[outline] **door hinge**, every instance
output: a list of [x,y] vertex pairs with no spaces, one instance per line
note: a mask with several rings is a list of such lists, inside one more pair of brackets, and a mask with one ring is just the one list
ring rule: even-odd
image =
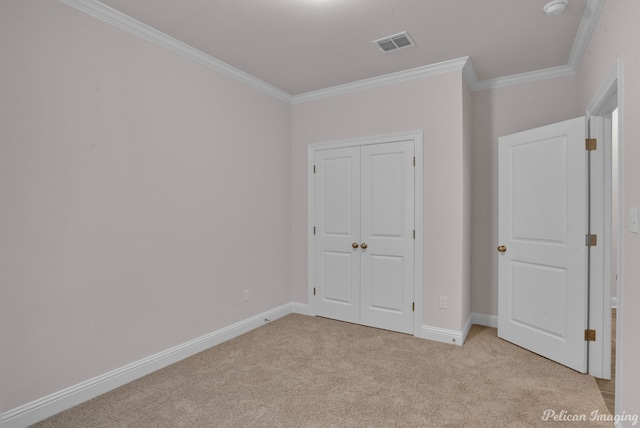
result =
[[316,171],[316,165],[313,165],[313,172],[315,175]]
[[413,160],[413,166],[417,165],[416,164],[416,159],[414,155]]
[[316,293],[316,289],[314,286],[313,290],[313,294],[315,297]]
[[596,330],[590,329],[586,329],[585,332],[584,340],[587,341],[596,341]]
[[415,302],[412,302],[412,311],[415,311]]
[[316,235],[316,228],[314,225],[313,230],[313,235]]
[[593,138],[587,138],[585,141],[586,150],[589,151],[593,151],[597,149],[597,139]]
[[590,234],[586,235],[586,243],[585,241],[586,246],[597,246],[597,235],[593,235]]
[[416,235],[416,233],[414,228],[413,233],[413,238],[415,241]]

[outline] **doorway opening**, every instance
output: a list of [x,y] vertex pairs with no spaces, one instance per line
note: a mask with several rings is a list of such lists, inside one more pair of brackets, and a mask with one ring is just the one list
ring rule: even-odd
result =
[[622,176],[623,140],[623,117],[620,99],[621,90],[619,88],[621,65],[619,60],[611,70],[600,89],[594,96],[587,109],[588,116],[603,124],[604,136],[602,147],[597,156],[597,164],[601,165],[598,181],[602,183],[600,193],[596,192],[596,198],[599,198],[601,216],[598,220],[604,237],[598,258],[600,273],[598,280],[592,290],[598,304],[590,313],[590,317],[596,321],[603,333],[600,342],[589,342],[589,351],[597,358],[590,362],[590,373],[596,377],[604,399],[612,414],[616,414],[619,409],[615,399],[620,393],[620,383],[616,382],[621,375],[619,368],[620,352],[616,352],[622,345],[619,332],[624,328],[621,322],[624,309],[623,293],[624,275],[623,257],[624,217],[622,202],[623,186]]
[[619,142],[618,133],[618,109],[617,105],[610,105],[609,109],[614,108],[611,112],[604,115],[605,141],[607,152],[610,148],[611,157],[609,161],[606,156],[604,161],[612,167],[606,172],[610,185],[610,207],[611,211],[610,222],[611,233],[610,252],[610,268],[608,277],[609,281],[611,313],[611,342],[610,379],[597,378],[596,381],[607,407],[611,413],[615,414],[616,341],[617,323],[618,280],[619,276],[618,268],[619,264],[619,237],[621,229],[619,221],[620,215],[620,201],[618,183],[619,178],[618,163],[618,146]]

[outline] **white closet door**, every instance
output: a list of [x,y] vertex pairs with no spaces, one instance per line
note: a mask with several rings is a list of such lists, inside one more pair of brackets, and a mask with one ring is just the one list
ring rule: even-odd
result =
[[413,333],[414,236],[414,141],[405,141],[364,146],[361,149],[361,256],[361,324],[407,333]]
[[315,226],[314,245],[314,263],[315,313],[321,316],[406,333],[413,333],[414,249],[414,140],[316,151],[315,158],[314,190],[315,194],[314,209]]
[[[316,151],[315,196],[315,279],[317,315],[354,323],[360,323],[360,250],[359,246],[360,230],[360,147],[354,147]],[[353,248],[353,243],[357,244],[358,248]]]

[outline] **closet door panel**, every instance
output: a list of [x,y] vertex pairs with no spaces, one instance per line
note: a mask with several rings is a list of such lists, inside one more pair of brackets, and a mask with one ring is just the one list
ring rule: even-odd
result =
[[361,214],[361,311],[360,322],[366,325],[413,334],[413,314],[414,218],[414,141],[403,141],[390,143],[362,146],[361,151],[361,192],[360,196]]
[[315,195],[315,283],[318,315],[340,320],[357,323],[360,321],[360,248],[354,248],[352,243],[359,243],[360,233],[360,147],[344,148],[318,151],[315,158],[316,171],[314,175]]

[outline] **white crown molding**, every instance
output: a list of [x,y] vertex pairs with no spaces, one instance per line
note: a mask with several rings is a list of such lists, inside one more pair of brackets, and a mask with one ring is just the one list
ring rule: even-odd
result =
[[225,63],[190,46],[172,37],[134,19],[103,4],[96,0],[59,0],[62,2],[106,22],[183,56],[193,61],[216,71],[224,75],[235,79],[287,103],[291,103],[291,95],[251,75]]
[[397,83],[429,76],[463,69],[469,58],[465,57],[451,60],[429,65],[361,80],[354,82],[340,85],[292,96],[292,103],[296,104],[335,96],[385,85]]
[[251,75],[221,61],[101,3],[97,0],[59,0],[64,3],[181,55],[193,61],[237,80],[287,103],[296,104],[334,96],[385,85],[392,84],[458,70],[462,70],[463,75],[472,91],[477,91],[527,83],[552,78],[575,75],[594,29],[605,0],[588,0],[576,36],[567,65],[514,75],[479,81],[469,57],[465,57],[380,76],[309,92],[293,96]]
[[611,111],[602,111],[610,108],[604,100],[611,99],[611,102],[618,102],[617,96],[612,98],[612,94],[617,92],[619,77],[619,71],[621,67],[618,60],[605,79],[602,84],[589,103],[587,109],[587,113],[589,116],[594,115],[603,115]]
[[470,57],[466,57],[385,75],[293,96],[291,103],[295,104],[333,96],[364,89],[420,78],[431,75],[458,70],[462,69],[463,76],[472,91],[476,91],[528,83],[548,79],[575,75],[594,29],[605,0],[588,0],[576,36],[567,65],[559,66],[540,70],[479,81]]
[[475,69],[473,66],[471,59],[467,56],[467,61],[464,65],[462,71],[463,78],[465,79],[469,87],[474,92],[479,83]]
[[200,337],[116,369],[31,402],[4,413],[0,414],[0,427],[5,428],[15,428],[28,426],[45,419],[67,409],[126,384],[134,380],[186,358],[262,326],[267,322],[276,320],[297,311],[301,311],[305,305],[298,303],[288,303],[279,307],[267,311]]
[[597,22],[600,13],[606,0],[588,0],[587,4],[580,23],[572,49],[570,53],[568,63],[569,67],[576,73],[587,47],[589,41]]
[[597,22],[600,13],[606,0],[588,0],[570,53],[567,65],[492,79],[478,81],[474,71],[472,75],[466,76],[468,82],[470,87],[473,91],[496,88],[533,82],[546,79],[575,75],[585,52],[589,41]]
[[523,73],[497,78],[478,81],[475,86],[471,88],[474,91],[489,89],[493,89],[501,87],[523,84],[553,78],[575,75],[575,71],[567,65],[565,65],[529,72]]

